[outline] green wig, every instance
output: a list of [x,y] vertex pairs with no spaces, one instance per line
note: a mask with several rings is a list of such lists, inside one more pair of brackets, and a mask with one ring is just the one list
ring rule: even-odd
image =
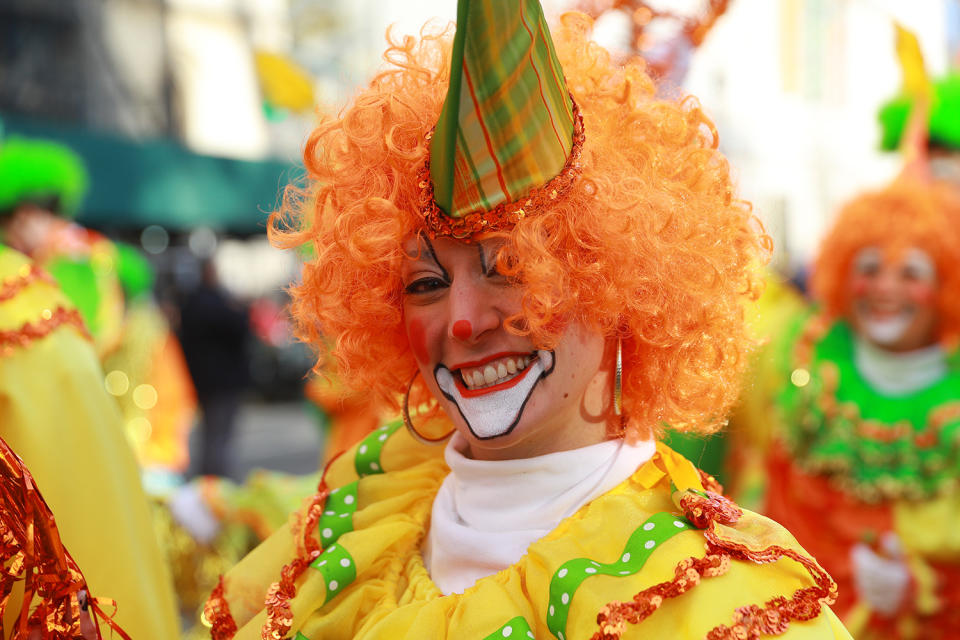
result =
[[[951,149],[960,150],[960,71],[953,71],[932,83],[932,97],[930,107],[928,138],[929,145]],[[881,149],[886,150],[898,150],[914,103],[914,97],[902,94],[883,105],[878,114],[882,130]]]
[[0,140],[0,214],[14,210],[20,203],[31,202],[47,205],[52,202],[58,212],[68,215],[75,213],[86,191],[88,183],[88,173],[80,156],[67,147],[56,142],[18,137],[11,137]]

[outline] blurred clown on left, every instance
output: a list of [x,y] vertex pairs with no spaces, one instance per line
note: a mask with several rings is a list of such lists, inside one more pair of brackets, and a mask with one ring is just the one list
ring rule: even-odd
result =
[[52,141],[11,136],[0,140],[0,242],[24,254],[50,274],[83,318],[107,379],[107,388],[120,404],[126,434],[148,479],[148,486],[168,485],[167,477],[185,471],[188,463],[187,436],[196,412],[195,394],[179,343],[151,294],[154,275],[151,266],[136,249],[76,223],[73,218],[87,190],[89,179],[83,160],[70,148]]
[[[0,402],[0,436],[29,469],[56,520],[62,545],[83,570],[92,595],[117,601],[116,622],[134,638],[165,640],[180,635],[171,583],[158,546],[137,463],[125,435],[119,405],[105,390],[103,373],[97,356],[104,354],[102,338],[112,334],[109,322],[98,323],[97,296],[75,298],[69,292],[88,292],[76,283],[93,282],[95,295],[109,289],[97,289],[97,244],[110,242],[57,216],[55,212],[76,207],[87,179],[82,165],[70,151],[54,144],[10,139],[0,140]],[[23,583],[11,578],[13,592],[3,608],[4,629],[12,629],[20,610],[36,610],[38,597],[23,603]],[[23,525],[18,511],[25,499],[14,490],[0,494],[0,522],[14,532]],[[71,250],[84,246],[90,247],[88,264],[71,258]],[[50,635],[55,629],[42,627],[44,639]],[[118,283],[117,302],[123,307]]]

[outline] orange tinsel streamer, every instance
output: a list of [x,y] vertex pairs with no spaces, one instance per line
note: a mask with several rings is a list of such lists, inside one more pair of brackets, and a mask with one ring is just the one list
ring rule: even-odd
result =
[[[103,621],[124,640],[131,639],[103,610],[103,606],[116,606],[112,600],[89,597],[87,584],[79,568],[61,542],[53,514],[43,499],[31,475],[23,462],[0,437],[0,564],[4,568],[0,572],[0,637],[15,640],[38,639],[45,640],[88,640],[101,638],[99,620]],[[2,618],[15,583],[22,580],[24,584],[21,608],[14,628],[8,633],[3,627]]]

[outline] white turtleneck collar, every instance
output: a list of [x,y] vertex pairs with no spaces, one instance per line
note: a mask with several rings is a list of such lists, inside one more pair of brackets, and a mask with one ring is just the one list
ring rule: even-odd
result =
[[927,387],[941,379],[947,372],[946,355],[939,344],[902,353],[886,351],[857,336],[855,339],[854,354],[856,368],[866,381],[879,392],[890,395],[906,395]]
[[620,438],[577,449],[523,459],[496,461],[473,460],[464,456],[468,442],[456,433],[446,447],[445,458],[451,470],[434,500],[430,529],[424,545],[424,561],[432,579],[443,593],[461,593],[479,579],[506,568],[519,560],[531,544],[548,533],[582,506],[624,481],[656,452],[652,439],[631,445]]

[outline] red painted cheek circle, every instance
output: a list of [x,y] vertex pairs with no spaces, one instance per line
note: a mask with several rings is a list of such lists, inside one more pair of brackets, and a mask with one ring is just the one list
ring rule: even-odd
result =
[[428,364],[429,358],[426,346],[426,341],[424,328],[422,322],[418,319],[414,319],[408,325],[407,331],[409,341],[415,357],[421,364]]
[[851,295],[858,297],[866,295],[870,286],[870,280],[861,276],[856,276],[852,279],[851,286]]
[[466,320],[457,320],[452,327],[452,333],[455,338],[462,340],[467,340],[472,336],[473,332],[471,323]]
[[925,306],[929,306],[933,304],[936,292],[934,287],[928,284],[918,284],[908,287],[907,292],[907,297],[913,304]]

